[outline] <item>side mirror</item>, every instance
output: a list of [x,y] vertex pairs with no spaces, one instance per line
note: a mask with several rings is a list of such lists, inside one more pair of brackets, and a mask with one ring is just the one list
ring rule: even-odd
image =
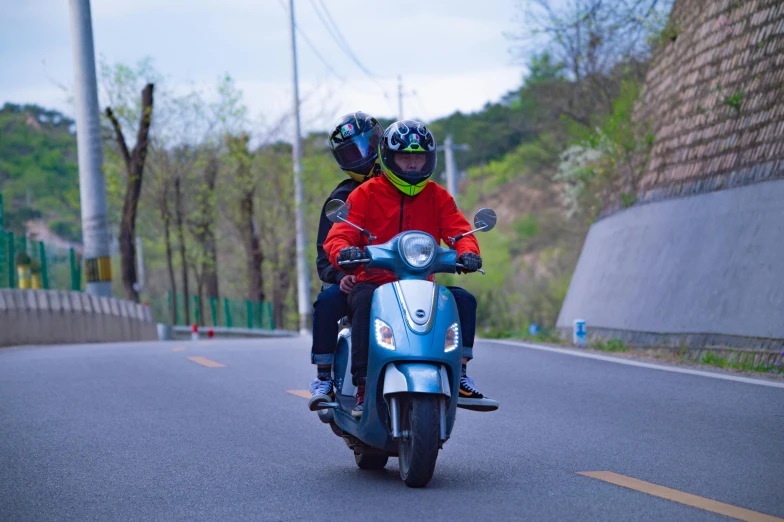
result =
[[497,216],[494,210],[487,208],[481,208],[476,214],[473,221],[474,226],[477,231],[487,232],[493,229],[497,222]]
[[344,222],[348,216],[348,208],[344,202],[338,199],[334,199],[329,201],[328,201],[325,207],[325,213],[327,218],[334,223]]

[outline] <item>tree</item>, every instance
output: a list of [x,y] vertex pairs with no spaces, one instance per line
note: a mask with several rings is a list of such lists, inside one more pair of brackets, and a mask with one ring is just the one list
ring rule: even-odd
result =
[[216,187],[219,171],[219,161],[217,151],[211,148],[201,153],[207,157],[200,161],[201,178],[194,190],[195,208],[188,220],[189,229],[194,239],[201,246],[200,275],[198,285],[198,295],[202,298],[202,290],[205,289],[208,298],[219,298],[219,291],[217,265],[217,255],[215,231],[215,215]]
[[590,128],[592,114],[611,112],[613,99],[618,95],[622,79],[641,81],[644,77],[651,50],[650,36],[662,31],[673,0],[567,0],[557,3],[546,0],[527,0],[519,5],[520,18],[523,28],[512,36],[518,53],[525,61],[532,61],[544,51],[553,62],[563,68],[566,77],[575,88],[568,89],[568,95],[560,104],[560,113]]
[[139,301],[136,266],[136,250],[135,246],[137,209],[141,192],[145,160],[147,156],[149,143],[148,138],[152,122],[153,100],[153,84],[147,84],[141,92],[141,113],[135,145],[132,151],[129,151],[121,126],[111,107],[107,107],[105,112],[114,129],[116,142],[124,162],[126,171],[126,188],[120,225],[119,244],[120,242],[122,279],[125,288],[126,298],[135,302]]
[[225,140],[228,153],[228,161],[231,174],[233,187],[238,199],[236,209],[232,214],[233,220],[241,239],[242,246],[245,252],[245,267],[248,289],[247,298],[253,301],[264,301],[265,297],[262,270],[264,257],[260,244],[259,232],[255,220],[255,203],[257,179],[253,174],[252,168],[253,156],[249,148],[250,137],[246,132],[237,136],[226,136]]

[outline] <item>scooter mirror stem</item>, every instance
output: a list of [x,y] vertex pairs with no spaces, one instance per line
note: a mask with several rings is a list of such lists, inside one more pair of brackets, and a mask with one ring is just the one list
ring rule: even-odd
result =
[[371,242],[378,237],[374,236],[368,231],[349,221],[341,216],[338,216],[337,219],[339,221],[347,224],[351,226],[359,231],[363,234],[367,236]]
[[483,230],[488,227],[486,225],[481,227],[480,227],[459,235],[453,238],[448,238],[450,241],[450,248],[454,249],[454,246],[457,241],[467,236],[475,234],[475,233]]

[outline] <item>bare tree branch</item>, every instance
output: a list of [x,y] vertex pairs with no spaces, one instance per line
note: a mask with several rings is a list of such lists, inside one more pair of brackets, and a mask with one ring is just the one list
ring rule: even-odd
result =
[[111,108],[112,107],[107,107],[105,112],[113,127],[115,132],[115,138],[122,155],[126,168],[126,169],[130,169],[131,161],[131,157],[119,122]]

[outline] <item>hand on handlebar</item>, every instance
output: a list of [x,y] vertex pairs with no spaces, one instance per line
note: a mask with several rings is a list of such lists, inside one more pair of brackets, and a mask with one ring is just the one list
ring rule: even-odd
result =
[[482,264],[482,259],[479,255],[468,252],[460,255],[457,261],[457,273],[465,273],[478,272],[485,273],[481,270]]
[[338,256],[338,263],[347,274],[356,269],[365,262],[363,249],[353,246],[341,249]]

